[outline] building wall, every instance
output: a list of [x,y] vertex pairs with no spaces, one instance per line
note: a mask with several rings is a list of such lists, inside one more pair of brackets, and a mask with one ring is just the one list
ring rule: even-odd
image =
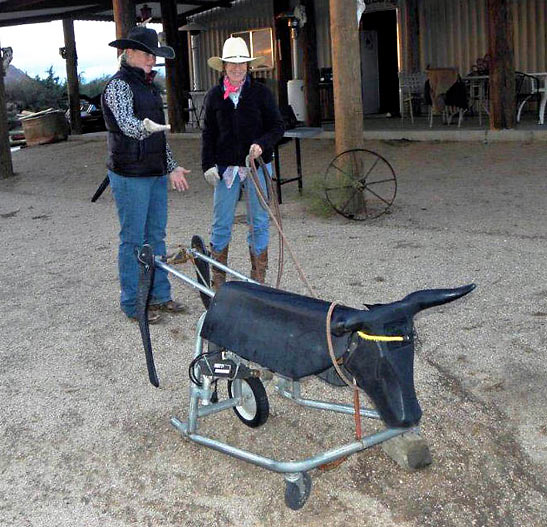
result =
[[[200,34],[200,62],[199,66],[200,76],[200,86],[205,90],[213,86],[219,80],[219,73],[211,69],[207,64],[207,59],[212,56],[221,56],[223,43],[229,37],[231,33],[273,26],[273,2],[266,0],[240,0],[235,2],[232,8],[216,8],[205,13],[192,18],[193,21],[205,26],[208,30]],[[256,76],[268,79],[273,79],[273,72],[259,72]]]
[[[477,59],[487,54],[487,0],[422,0],[420,11],[421,49],[421,60],[422,68],[428,67],[457,66],[462,75],[470,72]],[[547,0],[513,0],[513,18],[515,65],[516,70],[532,72],[547,70],[546,52],[547,42],[546,26]]]
[[[450,66],[458,66],[462,75],[468,73],[479,57],[483,57],[487,52],[487,38],[486,19],[487,15],[486,0],[421,0],[420,11],[421,51],[421,66],[424,70],[428,64],[433,67]],[[547,0],[513,0],[513,15],[515,58],[515,66],[517,70],[530,72],[547,71]],[[320,67],[331,67],[329,15],[329,0],[315,0],[317,25],[318,62]],[[404,21],[406,13],[406,0],[398,0],[399,20]],[[404,24],[400,24],[399,29],[401,42],[405,42],[405,31]],[[381,7],[372,3],[365,13]],[[405,69],[404,56],[402,68]]]

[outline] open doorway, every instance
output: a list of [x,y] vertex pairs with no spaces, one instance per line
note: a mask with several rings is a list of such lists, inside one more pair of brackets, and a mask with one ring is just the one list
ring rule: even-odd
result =
[[384,114],[399,115],[398,57],[397,53],[397,17],[396,8],[362,14],[360,25],[360,39],[363,109],[364,115],[375,114]]

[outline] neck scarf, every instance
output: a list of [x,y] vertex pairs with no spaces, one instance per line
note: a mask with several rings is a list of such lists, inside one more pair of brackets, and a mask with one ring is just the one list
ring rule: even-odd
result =
[[239,86],[233,86],[230,82],[227,76],[225,76],[224,79],[223,83],[224,87],[224,94],[223,98],[226,99],[230,96],[231,93],[238,93],[243,83],[240,83]]

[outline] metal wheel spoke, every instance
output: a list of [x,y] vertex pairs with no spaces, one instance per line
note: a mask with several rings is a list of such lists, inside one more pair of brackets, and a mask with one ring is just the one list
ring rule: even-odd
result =
[[375,185],[383,183],[395,181],[393,177],[390,178],[371,182],[367,182],[366,185],[367,187],[371,185]]
[[362,179],[360,179],[360,182],[364,183],[370,174],[380,160],[380,158],[377,158],[376,160],[368,171]]
[[375,196],[382,201],[388,205],[390,205],[390,202],[386,200],[381,196],[375,192],[368,188],[368,186],[366,186],[365,189],[366,190]]

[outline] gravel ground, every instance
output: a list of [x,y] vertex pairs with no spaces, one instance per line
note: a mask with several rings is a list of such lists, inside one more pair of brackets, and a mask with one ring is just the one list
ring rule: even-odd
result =
[[[310,215],[294,184],[284,186],[282,211],[286,235],[320,297],[356,307],[369,303],[393,301],[416,289],[478,283],[477,291],[457,302],[424,312],[415,320],[421,343],[415,363],[417,391],[424,411],[421,429],[432,451],[433,463],[428,469],[406,473],[377,447],[353,456],[333,472],[312,471],[313,491],[302,511],[285,508],[283,477],[184,440],[169,424],[170,416],[187,417],[187,368],[193,349],[195,324],[202,310],[198,294],[178,281],[174,286],[177,299],[186,301],[191,311],[150,329],[163,386],[158,391],[148,384],[138,328],[119,311],[116,260],[118,223],[110,190],[94,205],[88,201],[104,176],[105,140],[100,135],[71,138],[68,142],[22,150],[13,154],[16,177],[0,182],[0,232],[3,240],[0,318],[2,365],[0,372],[1,419],[0,466],[0,524],[12,527],[175,526],[376,526],[403,527],[538,526],[547,524],[547,419],[544,407],[547,393],[546,181],[547,151],[542,143],[452,143],[372,142],[366,146],[388,158],[398,175],[398,193],[391,214],[361,224],[340,217],[318,218]],[[204,420],[202,431],[264,455],[286,460],[305,457],[352,440],[352,418],[304,410],[275,395],[269,384],[271,415],[264,427],[249,430],[229,411]],[[212,195],[199,170],[199,140],[185,135],[169,139],[180,162],[193,171],[188,194],[170,194],[169,245],[186,244],[195,232],[208,240]],[[334,154],[333,140],[303,141],[304,189],[309,194],[313,176],[322,174]],[[246,225],[237,223],[231,248],[231,267],[247,273]],[[305,395],[350,402],[352,394],[312,379],[302,384]],[[281,286],[287,290],[306,293],[288,260]],[[280,150],[283,175],[294,173],[294,148],[289,145]],[[276,244],[272,242],[271,261],[276,262]],[[366,423],[367,432],[378,425]]]

